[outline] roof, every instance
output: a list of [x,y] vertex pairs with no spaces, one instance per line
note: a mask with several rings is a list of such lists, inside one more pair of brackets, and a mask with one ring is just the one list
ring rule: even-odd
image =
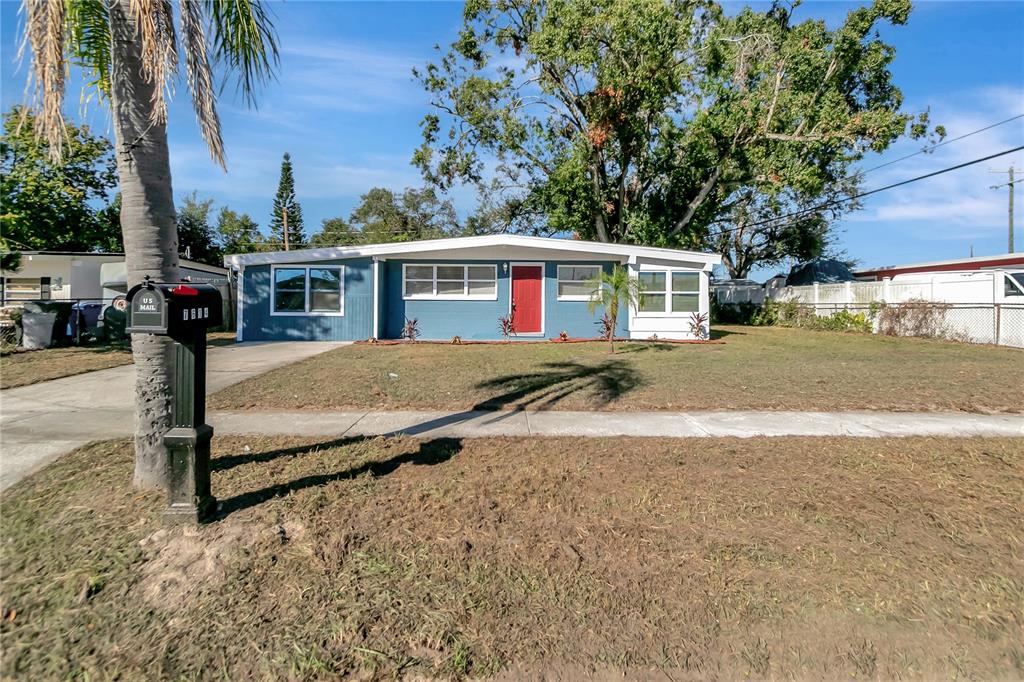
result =
[[421,254],[454,249],[494,247],[520,247],[624,257],[636,257],[714,265],[722,262],[719,254],[632,245],[507,234],[489,235],[343,247],[333,247],[228,255],[224,260],[226,267],[243,267],[254,265],[363,257],[379,257],[412,253]]
[[989,256],[981,256],[946,260],[911,264],[892,265],[872,268],[862,268],[854,271],[855,275],[860,276],[874,274],[896,274],[909,271],[925,271],[931,269],[939,269],[943,270],[956,269],[970,270],[985,267],[994,267],[1010,265],[1024,265],[1024,252],[1016,252]]
[[[126,256],[121,252],[84,252],[62,251],[36,250],[18,251],[21,255],[64,256],[73,258],[92,257],[98,257],[122,259]],[[224,267],[183,259],[179,259],[179,266],[191,269],[217,273],[226,274],[226,270]]]

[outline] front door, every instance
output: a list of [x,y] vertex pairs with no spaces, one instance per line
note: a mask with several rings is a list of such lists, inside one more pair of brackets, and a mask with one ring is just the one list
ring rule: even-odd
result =
[[543,266],[537,265],[512,265],[512,317],[515,333],[520,334],[538,334],[542,333],[543,281]]

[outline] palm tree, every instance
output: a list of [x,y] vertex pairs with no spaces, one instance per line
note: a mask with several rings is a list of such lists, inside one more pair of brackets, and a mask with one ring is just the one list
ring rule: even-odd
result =
[[637,279],[630,277],[628,269],[619,265],[614,265],[611,272],[601,271],[590,283],[593,287],[593,292],[588,302],[588,307],[591,313],[595,312],[598,307],[603,307],[609,321],[606,331],[610,346],[609,353],[614,353],[614,337],[621,302],[627,307],[637,305],[642,293],[642,287]]
[[[179,278],[178,249],[166,129],[167,115],[166,95],[179,71],[179,54],[184,60],[186,79],[202,135],[216,164],[226,168],[211,61],[237,76],[239,90],[251,104],[257,86],[271,77],[278,62],[277,39],[271,22],[259,0],[179,0],[176,31],[172,0],[23,0],[26,28],[25,42],[30,48],[39,130],[55,157],[61,156],[65,127],[62,111],[68,65],[83,69],[90,88],[111,109],[122,203],[120,218],[125,247],[129,286],[138,284],[146,274],[155,280],[174,281]],[[135,403],[136,419],[134,484],[140,487],[164,486],[167,452],[162,437],[170,426],[172,352],[168,338],[133,334],[132,347],[136,370]]]

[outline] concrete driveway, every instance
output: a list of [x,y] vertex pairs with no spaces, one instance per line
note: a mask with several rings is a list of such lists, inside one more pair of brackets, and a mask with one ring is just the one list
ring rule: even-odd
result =
[[[62,455],[92,440],[128,436],[134,431],[133,395],[134,365],[113,368],[0,391],[0,491]],[[344,344],[324,342],[250,342],[235,345],[211,348],[208,354],[208,394],[250,377],[330,350]]]

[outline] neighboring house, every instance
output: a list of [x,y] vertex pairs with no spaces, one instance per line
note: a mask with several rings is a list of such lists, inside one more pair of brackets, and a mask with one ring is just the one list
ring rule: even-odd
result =
[[[126,268],[124,254],[44,251],[23,251],[18,270],[0,270],[0,303],[4,304],[28,301],[59,301],[76,300],[109,301],[126,291],[125,280]],[[185,260],[180,260],[182,279],[228,285],[228,269]]]
[[23,251],[21,255],[20,264],[17,270],[0,270],[0,303],[5,304],[21,301],[88,299],[101,300],[104,294],[99,270],[103,264],[124,260],[123,254],[44,251]]
[[877,281],[903,274],[941,272],[946,271],[959,271],[957,272],[997,269],[1019,270],[1024,269],[1024,253],[1020,252],[1001,254],[1002,255],[974,257],[922,263],[888,266],[858,270],[853,273],[857,280]]
[[690,329],[693,313],[708,313],[709,273],[721,257],[715,254],[656,248],[515,235],[492,235],[413,242],[230,255],[224,264],[238,271],[237,335],[239,340],[350,340],[399,338],[407,319],[416,319],[421,339],[447,340],[457,335],[464,339],[500,340],[499,317],[512,315],[518,339],[557,337],[562,331],[575,338],[596,338],[600,331],[596,324],[604,311],[589,312],[590,279],[620,263],[641,283],[645,291],[639,310],[620,311],[618,335],[636,338],[693,339]]

